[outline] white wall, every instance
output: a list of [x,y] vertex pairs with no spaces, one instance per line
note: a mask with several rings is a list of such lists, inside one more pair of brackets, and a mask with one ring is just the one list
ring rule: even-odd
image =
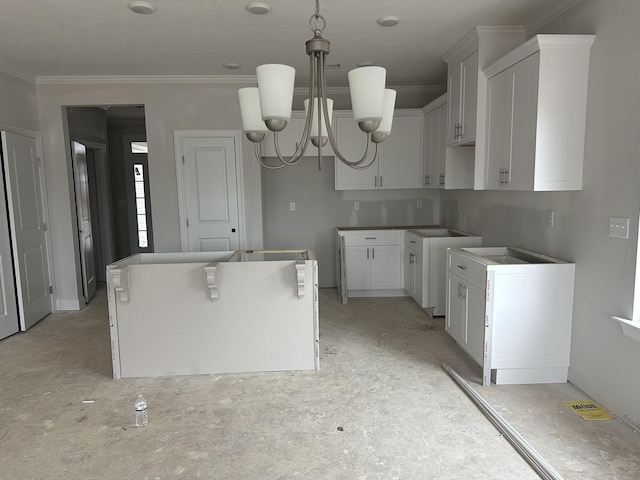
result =
[[[153,226],[156,252],[180,251],[176,172],[173,139],[173,129],[214,129],[227,130],[242,129],[237,98],[237,86],[190,84],[179,85],[163,84],[131,84],[110,85],[86,84],[73,85],[39,84],[37,90],[39,117],[42,133],[51,214],[53,251],[55,266],[55,278],[59,306],[72,305],[83,296],[76,281],[79,263],[75,223],[70,155],[62,106],[113,105],[145,105],[151,200],[154,215]],[[245,196],[247,248],[262,248],[262,225],[260,172],[255,160],[251,160],[252,148],[246,140],[243,144]]]
[[39,130],[36,91],[34,84],[0,72],[0,124],[3,127],[17,127],[36,131]]
[[[640,14],[640,3],[636,0],[584,0],[564,15],[542,29],[539,33],[581,33],[598,35],[591,51],[583,191],[550,193],[488,192],[447,192],[443,194],[441,208],[442,221],[449,220],[450,225],[482,234],[488,245],[518,245],[576,262],[576,275],[570,380],[609,409],[638,426],[640,422],[640,344],[624,336],[618,324],[610,319],[611,315],[631,317],[640,199],[640,53],[636,31]],[[608,216],[630,217],[631,222],[629,240],[608,237]],[[556,224],[553,228],[545,227],[546,209],[555,210]],[[456,213],[457,200],[461,202],[461,214]]]

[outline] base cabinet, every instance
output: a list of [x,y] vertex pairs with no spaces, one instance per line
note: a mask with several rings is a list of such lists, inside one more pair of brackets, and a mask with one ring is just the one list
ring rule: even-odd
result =
[[373,230],[367,231],[359,230],[357,231],[338,231],[338,241],[343,251],[338,253],[338,258],[344,262],[341,269],[340,279],[343,302],[349,297],[388,296],[404,296],[404,266],[403,262],[404,248],[404,230]]
[[497,384],[562,383],[567,381],[569,363],[575,265],[564,261],[518,248],[488,247],[476,248],[449,249],[447,257],[447,303],[445,329],[456,341],[483,369],[483,385],[489,385],[492,381]]

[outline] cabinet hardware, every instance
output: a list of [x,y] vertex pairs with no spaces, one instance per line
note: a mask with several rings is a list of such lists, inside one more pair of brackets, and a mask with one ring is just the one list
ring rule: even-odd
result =
[[416,241],[412,240],[411,240],[408,242],[414,244],[417,243]]
[[467,266],[465,265],[457,265],[458,268],[464,270],[468,269],[467,268]]
[[368,247],[366,251],[367,259],[371,258],[369,256],[369,249]]
[[379,183],[381,189],[383,185],[382,184],[382,175],[380,175],[380,181]]
[[439,185],[442,186],[445,184],[445,174],[440,174],[440,176]]
[[506,185],[510,180],[509,173],[509,169],[504,169],[504,182],[502,182]]
[[374,181],[374,187],[377,188],[378,186],[378,178],[379,177],[375,176]]
[[429,175],[425,175],[424,185],[426,186],[430,185],[431,181],[431,176]]
[[374,240],[378,237],[365,237],[365,240]]
[[375,249],[376,248],[372,247],[372,257],[370,258],[375,259]]

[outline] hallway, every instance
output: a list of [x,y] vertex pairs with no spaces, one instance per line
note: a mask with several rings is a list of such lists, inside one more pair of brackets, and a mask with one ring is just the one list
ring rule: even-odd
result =
[[[316,372],[278,372],[112,380],[106,297],[104,284],[84,311],[52,314],[28,331],[0,341],[0,445],[3,479],[278,479],[390,479],[413,480],[436,479],[534,479],[539,478],[442,369],[443,362],[455,369],[566,479],[636,479],[640,470],[640,435],[617,420],[584,422],[561,402],[588,398],[571,384],[480,387],[480,371],[444,331],[442,319],[431,319],[408,298],[354,299],[342,306],[333,289],[320,289],[320,370]],[[143,392],[149,405],[149,427],[135,428],[133,404],[137,393]]]

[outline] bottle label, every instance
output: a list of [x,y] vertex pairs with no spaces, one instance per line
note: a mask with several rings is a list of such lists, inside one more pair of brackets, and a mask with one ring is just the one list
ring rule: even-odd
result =
[[140,412],[148,410],[147,409],[147,407],[136,407],[135,410],[136,412]]

